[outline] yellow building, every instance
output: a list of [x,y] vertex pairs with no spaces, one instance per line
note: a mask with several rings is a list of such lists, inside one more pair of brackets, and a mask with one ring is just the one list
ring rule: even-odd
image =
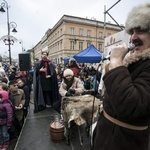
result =
[[48,30],[45,34],[41,40],[33,49],[34,54],[34,58],[41,58],[41,50],[44,51],[49,51],[49,57],[53,62],[57,63],[61,63],[63,62],[63,58],[68,57],[70,57],[85,49],[91,44],[93,44],[99,51],[103,52],[104,46],[104,38],[121,31],[120,27],[114,24],[109,23],[105,23],[105,28],[104,26],[104,22],[98,21],[94,19],[90,19],[77,17],[72,16],[64,15],[55,25],[53,28]]

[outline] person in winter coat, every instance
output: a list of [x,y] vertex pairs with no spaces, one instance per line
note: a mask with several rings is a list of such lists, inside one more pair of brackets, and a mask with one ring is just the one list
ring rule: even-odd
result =
[[1,62],[0,63],[0,74],[2,78],[6,76],[6,74]]
[[12,98],[14,103],[13,102],[14,106],[13,106],[15,110],[14,112],[15,114],[16,119],[17,117],[18,123],[17,123],[18,125],[18,134],[19,134],[23,125],[24,121],[23,111],[23,107],[25,103],[25,94],[23,90],[18,88],[17,81],[15,80],[13,80],[9,82],[9,97],[11,97]]
[[126,21],[125,28],[126,32],[131,35],[130,40],[135,46],[134,50],[130,55],[126,56],[128,49],[126,44],[119,45],[111,49],[109,71],[103,76],[104,84],[106,89],[104,95],[103,110],[100,116],[93,135],[92,150],[147,150],[149,141],[150,109],[150,14],[150,3],[134,7],[130,13],[129,13]]
[[48,58],[48,52],[44,51],[45,52],[41,52],[41,60],[36,63],[34,71],[33,80],[33,86],[34,104],[34,113],[36,113],[43,110],[47,107],[49,107],[53,106],[53,104],[59,100],[58,84],[56,71],[56,67]]
[[54,106],[53,104],[54,109],[59,113],[61,113],[61,98],[67,96],[78,96],[83,94],[85,89],[84,88],[84,87],[81,80],[79,78],[75,77],[74,78],[74,73],[70,68],[69,70],[68,68],[64,70],[63,74],[63,78],[61,83],[60,84],[59,90],[60,100],[56,102]]
[[18,79],[16,80],[18,85],[18,88],[23,90],[25,94],[25,103],[23,107],[23,112],[25,119],[28,113],[28,109],[30,100],[30,91],[28,86],[26,85],[24,80],[20,78],[21,79]]
[[63,76],[64,78],[60,85],[59,92],[59,93],[62,97],[65,96],[77,96],[82,95],[84,91],[84,87],[80,79],[76,77],[74,77],[74,72],[70,69],[66,69],[65,71],[64,69]]
[[68,68],[72,70],[74,74],[75,77],[78,77],[79,75],[80,69],[78,64],[74,58],[70,58],[68,62]]
[[16,76],[17,72],[16,74],[17,70],[14,66],[11,70],[10,75],[8,77],[9,81],[17,79],[16,78]]
[[[64,134],[66,138],[66,141],[69,142],[69,139],[70,131],[68,127],[68,121],[66,115],[65,115],[66,113],[64,107],[62,103],[63,103],[63,98],[68,97],[80,96],[81,95],[84,93],[84,87],[81,80],[79,78],[75,77],[74,76],[74,72],[70,69],[66,69],[65,71],[64,69],[63,75],[63,79],[60,85],[59,92],[60,96],[61,94],[62,99],[61,104],[62,104],[61,107],[61,112],[64,120],[64,124],[65,128]],[[69,124],[70,124],[70,128],[75,125],[74,121],[71,121]]]
[[[9,137],[8,128],[10,128],[12,123],[13,113],[13,109],[11,103],[10,104],[9,99],[8,93],[7,91],[1,90],[0,93],[0,149],[2,150],[6,150],[9,146]],[[6,116],[5,114],[6,112]]]

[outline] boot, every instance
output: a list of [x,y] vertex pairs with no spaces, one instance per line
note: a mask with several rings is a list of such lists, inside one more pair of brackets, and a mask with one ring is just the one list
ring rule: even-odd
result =
[[4,143],[3,146],[1,150],[7,150],[9,146],[9,141],[8,141]]

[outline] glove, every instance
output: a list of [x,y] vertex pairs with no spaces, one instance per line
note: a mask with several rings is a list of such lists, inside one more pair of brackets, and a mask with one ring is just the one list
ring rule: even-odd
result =
[[72,94],[68,91],[65,96],[73,96],[73,94]]
[[75,94],[75,89],[69,89],[69,91],[71,94]]

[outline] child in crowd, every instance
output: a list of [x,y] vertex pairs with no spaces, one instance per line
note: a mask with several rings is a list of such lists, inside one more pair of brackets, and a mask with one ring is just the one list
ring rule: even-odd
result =
[[9,129],[12,123],[13,111],[10,101],[9,103],[9,98],[8,93],[7,91],[1,90],[0,93],[0,150],[7,150],[9,146],[9,138],[8,127]]

